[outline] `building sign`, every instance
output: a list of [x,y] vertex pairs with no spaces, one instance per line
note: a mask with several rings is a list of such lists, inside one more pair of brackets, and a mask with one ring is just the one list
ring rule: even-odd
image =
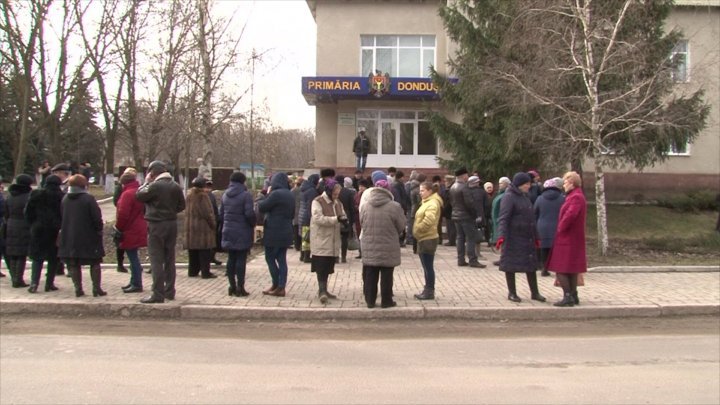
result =
[[341,126],[355,126],[355,113],[339,112],[338,115],[338,125]]
[[[392,78],[386,74],[378,74],[365,77],[348,77],[338,76],[302,77],[302,93],[310,105],[320,102],[335,102],[341,99],[386,99],[399,100],[403,99],[424,100],[434,100],[439,99],[438,89],[430,78]],[[456,82],[457,78],[450,81]]]

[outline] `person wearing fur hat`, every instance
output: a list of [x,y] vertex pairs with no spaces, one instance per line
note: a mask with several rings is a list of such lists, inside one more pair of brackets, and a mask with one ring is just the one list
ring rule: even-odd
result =
[[143,291],[142,270],[138,250],[148,245],[147,241],[148,227],[144,216],[144,205],[136,199],[136,194],[140,185],[136,177],[135,169],[127,168],[120,178],[120,183],[123,189],[117,204],[115,228],[122,233],[122,238],[118,245],[118,249],[127,254],[130,264],[130,279],[128,284],[122,288],[124,293],[138,293]]
[[60,240],[58,252],[59,258],[64,261],[73,282],[76,297],[84,296],[81,268],[83,266],[90,266],[90,273],[92,284],[92,292],[94,297],[103,296],[107,294],[101,287],[101,263],[104,256],[102,213],[95,198],[87,192],[88,182],[86,178],[79,173],[68,178],[69,192],[64,198],[62,204],[62,218]]
[[64,194],[60,188],[61,180],[58,176],[50,175],[45,180],[45,184],[43,188],[32,191],[25,209],[25,218],[30,226],[30,239],[29,256],[32,260],[31,282],[28,290],[31,294],[37,292],[44,261],[47,261],[46,281],[44,290],[47,292],[59,289],[54,284],[56,270],[59,264],[57,245],[57,237],[60,230],[62,210],[61,206]]
[[328,291],[328,281],[329,275],[334,273],[336,259],[341,252],[341,230],[349,227],[349,221],[339,197],[343,187],[333,179],[327,179],[324,192],[313,200],[311,205],[310,242],[312,252],[311,271],[315,273],[318,281],[318,295],[321,303],[326,304],[329,299],[335,299],[338,297]]
[[[452,219],[456,227],[457,239],[456,244],[458,266],[468,266],[476,268],[485,268],[486,265],[479,263],[476,248],[476,244],[478,239],[477,220],[482,217],[477,214],[477,205],[473,197],[472,192],[467,186],[468,176],[468,171],[464,168],[456,170],[455,174],[456,180],[450,190],[450,197],[452,208]],[[467,254],[468,262],[464,261]]]
[[526,273],[527,278],[531,293],[531,299],[542,302],[547,300],[539,293],[537,281],[537,256],[535,250],[539,243],[533,209],[533,205],[527,195],[532,180],[529,175],[522,171],[514,175],[512,182],[502,199],[498,224],[498,239],[496,243],[496,248],[501,249],[500,264],[499,269],[505,273],[508,292],[508,300],[515,302],[521,302],[521,298],[516,294],[515,273]]
[[139,187],[136,193],[136,199],[145,204],[145,213],[144,217],[148,224],[148,251],[150,258],[151,271],[153,278],[152,294],[139,302],[147,304],[162,303],[167,299],[171,300],[175,299],[176,290],[175,285],[176,276],[175,257],[175,248],[177,237],[177,217],[179,213],[185,210],[185,200],[182,189],[173,179],[164,162],[160,161],[152,161],[149,166],[144,184]]
[[540,252],[539,256],[542,269],[541,276],[549,276],[550,274],[545,267],[546,262],[554,241],[561,207],[565,201],[565,197],[561,190],[563,180],[557,177],[555,178],[546,180],[543,186],[543,192],[537,199],[534,204],[534,210],[540,242]]
[[20,174],[14,180],[8,189],[9,195],[6,201],[6,205],[4,214],[5,222],[5,260],[10,273],[13,288],[17,288],[28,287],[24,280],[24,275],[31,236],[30,227],[24,216],[24,209],[29,199],[32,188],[31,187],[34,182],[34,178],[26,174]]

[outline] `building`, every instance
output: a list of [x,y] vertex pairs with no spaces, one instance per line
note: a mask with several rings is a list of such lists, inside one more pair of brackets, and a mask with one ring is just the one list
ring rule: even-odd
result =
[[[356,161],[351,146],[359,128],[365,128],[373,147],[368,158],[368,168],[385,168],[393,166],[403,169],[419,168],[428,173],[439,171],[436,157],[451,158],[431,132],[424,118],[428,109],[441,112],[453,120],[452,113],[444,110],[429,78],[428,68],[432,65],[443,75],[447,74],[446,60],[453,52],[453,45],[446,34],[437,9],[446,1],[430,0],[307,0],[317,26],[317,76],[302,78],[302,92],[309,104],[316,106],[315,166],[353,169]],[[669,186],[679,190],[698,188],[720,189],[720,92],[718,84],[720,77],[720,0],[679,0],[668,22],[668,28],[678,27],[685,32],[687,40],[676,52],[685,52],[687,65],[678,82],[678,91],[691,91],[701,86],[706,92],[706,100],[713,105],[707,127],[693,145],[678,145],[667,162],[640,172],[633,169],[609,170],[605,178],[609,199],[651,197],[667,191]]]

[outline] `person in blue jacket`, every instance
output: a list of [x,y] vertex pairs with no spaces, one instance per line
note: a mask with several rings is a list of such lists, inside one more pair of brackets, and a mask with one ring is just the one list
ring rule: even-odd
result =
[[246,176],[241,172],[234,172],[230,178],[230,185],[223,195],[219,212],[219,221],[221,225],[221,247],[229,252],[226,267],[226,274],[229,282],[228,295],[242,297],[248,296],[249,292],[245,290],[245,280],[247,256],[253,244],[254,230],[256,223],[256,217],[253,205],[253,199],[245,184]]
[[259,203],[259,210],[261,214],[265,214],[263,243],[265,248],[265,258],[268,265],[272,281],[272,286],[262,292],[266,295],[284,297],[286,293],[286,287],[288,266],[286,257],[288,246],[292,245],[293,239],[293,231],[292,222],[295,210],[295,200],[289,188],[288,177],[286,173],[280,172],[273,175],[270,184],[268,195],[264,200]]

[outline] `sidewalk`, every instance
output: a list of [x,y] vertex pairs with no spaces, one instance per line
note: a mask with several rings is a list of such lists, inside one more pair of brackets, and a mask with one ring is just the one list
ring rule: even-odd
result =
[[561,289],[552,286],[553,277],[539,277],[540,291],[549,300],[545,304],[531,300],[524,274],[517,275],[518,294],[523,300],[520,304],[507,301],[504,274],[490,263],[498,257],[483,248],[487,269],[456,267],[455,248],[441,246],[436,257],[436,300],[418,301],[412,297],[421,290],[424,282],[420,263],[409,247],[403,249],[402,265],[395,269],[394,293],[398,307],[389,309],[367,309],[362,296],[361,264],[352,251],[347,264],[338,264],[329,282],[329,290],[339,296],[326,305],[319,303],[316,278],[309,270],[310,264],[299,263],[297,251],[289,250],[288,296],[282,298],[263,296],[261,291],[269,286],[270,279],[263,257],[259,256],[248,263],[246,289],[252,293],[248,298],[228,297],[224,266],[213,266],[217,279],[188,278],[186,266],[178,265],[176,300],[154,305],[139,304],[139,299],[150,292],[151,274],[143,274],[146,293],[140,294],[125,294],[120,290],[129,280],[129,274],[117,273],[111,265],[104,268],[102,285],[108,296],[92,298],[89,273],[85,269],[83,279],[87,296],[76,299],[70,278],[59,276],[56,280],[59,292],[43,292],[44,275],[38,294],[29,294],[26,288],[11,289],[9,278],[0,279],[0,315],[20,314],[162,318],[205,320],[238,320],[245,319],[268,320],[398,319],[535,320],[627,317],[646,317],[720,314],[720,268],[676,269],[669,271],[620,271],[616,268],[591,270],[585,277],[586,286],[579,289],[581,305],[571,308],[555,308],[551,303],[561,298]]

